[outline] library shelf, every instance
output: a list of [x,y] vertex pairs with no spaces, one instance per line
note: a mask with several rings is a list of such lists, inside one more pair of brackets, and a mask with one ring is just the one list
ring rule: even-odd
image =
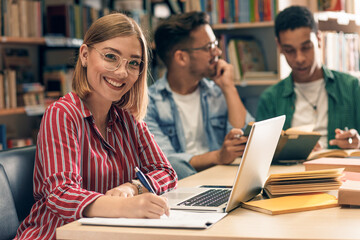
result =
[[45,45],[45,39],[42,37],[16,37],[0,36],[0,44],[17,44],[36,45]]
[[213,24],[212,27],[215,31],[218,30],[234,30],[250,28],[259,28],[270,27],[274,27],[274,21],[264,21],[262,22],[258,22],[240,23],[227,23],[217,24]]
[[243,86],[241,87],[250,86],[270,86],[275,84],[279,82],[279,80],[253,80],[249,81],[239,81],[235,82],[235,85],[238,86]]
[[1,109],[0,110],[0,116],[14,115],[17,114],[25,114],[25,108],[23,107],[17,107],[17,108]]

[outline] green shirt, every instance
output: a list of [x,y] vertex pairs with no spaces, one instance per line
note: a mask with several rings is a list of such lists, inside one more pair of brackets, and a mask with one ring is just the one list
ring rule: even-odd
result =
[[[360,81],[355,77],[341,72],[330,70],[324,66],[322,66],[326,90],[328,94],[328,141],[335,138],[335,129],[338,128],[343,129],[346,127],[353,128],[360,132]],[[265,90],[260,97],[256,117],[256,121],[259,121],[281,115],[286,115],[286,119],[283,130],[291,127],[292,118],[295,110],[295,101],[296,95],[294,91],[294,86],[291,74],[286,78]],[[328,145],[330,149],[332,146]]]

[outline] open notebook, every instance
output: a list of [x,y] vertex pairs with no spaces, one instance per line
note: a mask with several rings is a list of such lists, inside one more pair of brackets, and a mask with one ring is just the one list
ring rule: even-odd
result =
[[248,201],[260,193],[266,180],[271,163],[281,132],[285,120],[285,116],[281,116],[254,123],[251,129],[242,159],[239,165],[237,173],[232,187],[213,186],[188,188],[178,188],[163,195],[168,198],[171,209],[191,210],[202,211],[228,212],[237,207],[243,202]]
[[169,217],[163,216],[159,219],[151,219],[119,218],[83,218],[78,221],[85,225],[95,225],[112,226],[135,227],[145,227],[168,228],[183,228],[200,229],[204,229],[208,228],[214,224],[228,214],[226,213],[216,213],[184,211],[172,210],[171,209]]

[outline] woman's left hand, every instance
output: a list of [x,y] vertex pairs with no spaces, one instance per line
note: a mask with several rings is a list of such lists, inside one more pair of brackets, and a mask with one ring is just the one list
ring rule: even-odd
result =
[[105,194],[106,196],[123,197],[131,197],[135,196],[137,192],[134,185],[128,182],[129,183],[125,183],[121,185],[119,185],[119,186],[107,191]]

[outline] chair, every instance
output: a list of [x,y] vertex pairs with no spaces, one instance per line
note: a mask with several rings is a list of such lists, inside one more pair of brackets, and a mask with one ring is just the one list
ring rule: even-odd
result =
[[35,202],[33,195],[33,175],[35,158],[36,146],[28,146],[21,148],[16,148],[3,151],[0,151],[0,164],[4,167],[10,186],[11,191],[13,196],[17,214],[19,221],[24,220],[28,215],[32,206]]
[[4,169],[2,165],[0,165],[0,187],[1,191],[0,198],[0,239],[4,240],[7,239],[11,239],[15,237],[17,229],[19,225],[19,222],[14,202],[12,194],[10,187],[9,182]]

